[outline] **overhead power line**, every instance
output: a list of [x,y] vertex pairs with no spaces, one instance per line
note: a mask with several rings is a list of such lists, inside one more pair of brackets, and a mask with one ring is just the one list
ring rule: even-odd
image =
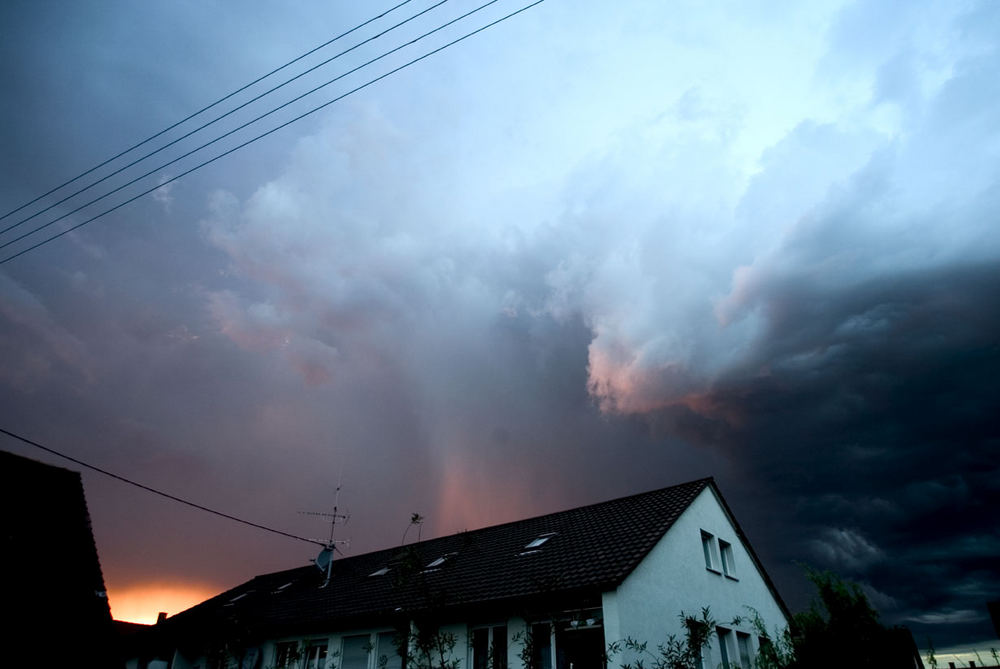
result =
[[[204,161],[129,198],[124,201],[1,260],[0,264],[4,264],[16,258],[51,242],[149,194],[249,145],[394,74],[542,3],[545,0],[536,0],[508,14],[467,33],[358,86],[232,148]],[[4,248],[86,207],[91,205],[180,160],[228,136],[280,108],[264,115],[197,148],[170,162],[165,164],[58,218],[0,246]],[[354,69],[339,78],[416,42],[497,1],[493,0],[477,8]]]
[[84,467],[141,489],[202,511],[236,522],[285,537],[321,546],[325,546],[324,542],[299,536],[231,515],[159,490],[85,462],[45,446],[37,442],[0,427],[0,432],[8,436]]
[[337,41],[378,20],[413,0],[405,0],[378,15],[373,17],[302,54],[239,88],[171,125],[124,150],[16,208],[0,216],[0,221],[28,207],[46,197],[90,174],[104,166],[159,137],[188,121],[255,85],[256,84]]
[[[414,20],[449,1],[439,0],[435,4],[354,45],[265,91],[207,122],[126,164],[70,194],[0,230],[0,234],[4,234],[66,202],[151,157],[175,145],[193,135],[308,74]],[[196,149],[125,184],[123,188],[227,136],[297,101],[357,70],[352,70],[277,107],[230,132],[202,145]],[[114,190],[71,211],[28,233],[1,246],[1,248],[13,243],[96,202],[118,191]],[[164,131],[153,137],[160,136]]]
[[[188,157],[250,126],[337,81],[424,39],[429,36],[469,16],[478,12],[499,1],[500,0],[490,0],[480,6],[413,39],[333,78],[268,111],[189,151],[140,175],[121,185],[47,222],[0,245],[0,251],[58,222],[95,204],[156,173],[165,168],[175,164]],[[148,192],[156,190],[173,181],[173,179],[159,183]],[[446,2],[448,0],[440,0],[437,4],[429,8],[425,12]],[[254,141],[270,133],[265,133],[247,143]],[[292,122],[308,115],[311,111],[295,119]],[[4,230],[6,232],[20,224],[19,223]],[[128,167],[140,161],[133,161]],[[103,212],[99,217],[109,212]],[[146,194],[141,192],[139,196]],[[208,163],[203,163],[200,167]],[[78,191],[75,195],[83,191]],[[127,204],[130,200],[122,204]]]

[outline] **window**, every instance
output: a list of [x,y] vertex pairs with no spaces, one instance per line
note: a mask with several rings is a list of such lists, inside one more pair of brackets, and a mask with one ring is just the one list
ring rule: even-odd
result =
[[445,562],[453,557],[458,554],[453,552],[444,555],[437,558],[425,566],[424,571],[433,570],[438,568],[442,566]]
[[507,669],[507,629],[505,624],[493,626],[474,628],[471,633],[472,637],[471,642],[472,657],[470,664],[471,669]]
[[721,659],[723,669],[734,669],[739,665],[734,664],[736,657],[736,652],[734,636],[731,630],[721,627],[717,627],[717,634],[719,641]]
[[328,642],[326,638],[319,640],[312,640],[307,643],[304,655],[304,669],[326,669],[326,660],[328,652]]
[[724,574],[729,577],[735,578],[735,567],[733,547],[730,543],[719,539],[719,545],[721,556],[721,564]]
[[290,641],[288,642],[278,642],[275,647],[274,666],[278,669],[288,669],[295,667],[300,655],[297,641]]
[[552,532],[548,532],[540,535],[536,538],[523,547],[526,549],[532,549],[537,548],[541,546],[545,543],[552,537],[558,533]]
[[383,567],[369,574],[370,577],[382,576],[387,574],[390,570],[389,567]]
[[342,653],[340,669],[368,669],[368,661],[369,653],[372,648],[371,640],[368,634],[363,635],[345,636],[342,641]]
[[718,572],[720,560],[714,535],[702,530],[701,537],[706,568],[713,571]]
[[236,602],[241,600],[245,598],[254,592],[254,590],[248,590],[232,598],[227,602],[226,606],[232,605]]
[[740,632],[736,632],[736,636],[741,669],[753,669],[753,655],[751,646],[750,635]]
[[587,613],[583,613],[579,617],[575,616],[572,620],[558,622],[554,633],[555,651],[555,669],[606,669],[606,649],[604,641],[604,630],[602,622],[596,614],[592,617],[583,617]]
[[535,669],[552,669],[553,664],[552,651],[552,632],[550,623],[540,623],[531,626],[531,645],[533,658],[533,665]]
[[404,664],[403,659],[399,654],[396,639],[396,632],[382,632],[377,635],[377,669],[403,669]]

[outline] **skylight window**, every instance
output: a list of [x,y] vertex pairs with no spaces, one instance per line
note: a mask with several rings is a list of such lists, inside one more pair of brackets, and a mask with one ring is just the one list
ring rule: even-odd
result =
[[273,592],[273,594],[276,594],[283,591],[289,587],[294,583],[292,582],[288,582],[276,588]]
[[458,554],[453,552],[441,556],[426,565],[423,571],[431,571],[436,570],[442,566],[447,561]]
[[538,548],[544,544],[552,537],[557,533],[554,532],[542,534],[527,544],[524,548],[528,550]]
[[369,574],[370,577],[382,576],[387,574],[390,570],[389,567],[383,567]]
[[518,553],[519,556],[523,556],[536,554],[542,552],[540,549],[544,544],[557,534],[556,532],[547,532],[539,535],[529,543],[525,545],[521,552]]
[[254,592],[254,590],[248,590],[230,599],[226,604],[226,606],[231,606],[236,602],[246,597],[250,594]]

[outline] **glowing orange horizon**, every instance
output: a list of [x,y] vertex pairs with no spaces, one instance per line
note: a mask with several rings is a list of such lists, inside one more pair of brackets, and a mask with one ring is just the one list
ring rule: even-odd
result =
[[155,624],[159,612],[166,612],[169,616],[178,613],[218,593],[207,586],[184,584],[164,584],[156,583],[109,590],[109,600],[112,616],[115,620],[146,624]]

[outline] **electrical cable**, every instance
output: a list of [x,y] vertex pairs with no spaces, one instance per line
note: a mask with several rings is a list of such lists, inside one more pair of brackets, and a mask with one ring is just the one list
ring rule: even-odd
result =
[[34,199],[0,216],[0,221],[20,211],[117,159],[157,138],[206,111],[216,106],[282,70],[381,18],[412,1],[404,0],[380,14],[342,33],[261,76],[175,123],[111,157],[80,174],[40,195]]
[[[41,215],[96,186],[193,135],[287,85],[368,43],[373,41],[444,4],[450,0],[439,0],[437,3],[361,42],[323,61],[275,86],[217,117],[121,167],[84,187],[79,189],[42,209],[1,230],[0,234],[4,234]],[[249,122],[251,124],[280,109],[336,81],[334,79]],[[115,192],[111,192],[64,215],[68,216]],[[199,150],[226,136],[226,134],[194,150]],[[152,171],[156,171],[172,163],[168,163]],[[145,178],[147,174],[135,180]],[[186,157],[189,153],[176,160]],[[245,125],[233,131],[242,129]],[[124,186],[130,185],[134,180]]]
[[[535,1],[401,65],[289,120],[185,171],[137,194],[124,201],[1,260],[0,264],[4,264],[88,224],[142,197],[251,144],[359,91],[425,59],[542,3],[544,0]],[[257,120],[256,119],[216,139],[119,187],[112,191],[34,230],[4,244],[0,248],[4,248],[98,201],[107,197],[144,178],[241,129]],[[497,1],[492,1],[399,47],[371,61],[373,62],[405,47]],[[367,65],[367,63],[341,76],[342,77]]]
[[[500,0],[490,0],[484,4],[444,24],[366,62],[294,98],[179,156],[150,170],[143,174],[47,222],[0,245],[0,250],[12,245],[108,197],[204,149],[287,107],[321,89],[425,38],[499,1]],[[172,179],[160,183],[149,191],[156,190],[173,181]],[[270,133],[266,133],[250,141],[254,141]],[[293,120],[297,120],[313,112],[308,113]],[[448,0],[441,0],[440,4]]]
[[144,490],[191,507],[249,526],[289,538],[321,546],[327,546],[323,542],[303,537],[279,530],[222,512],[210,508],[159,490],[103,469],[45,446],[37,442],[0,427],[0,432],[20,441],[89,469]]

